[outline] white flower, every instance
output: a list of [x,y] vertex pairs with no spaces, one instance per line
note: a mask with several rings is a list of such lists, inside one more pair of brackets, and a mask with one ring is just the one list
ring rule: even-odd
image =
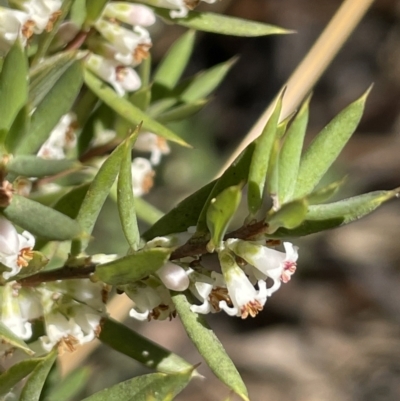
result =
[[26,267],[33,256],[32,251],[35,243],[35,239],[29,232],[25,231],[21,234],[18,234],[14,226],[4,217],[0,215],[0,263],[12,270],[3,272],[4,279],[8,280],[9,278],[18,274],[22,267]]
[[142,158],[135,158],[132,162],[131,168],[132,176],[132,184],[134,196],[139,197],[149,192],[149,191],[153,185],[153,178],[155,173],[152,168],[151,164],[148,159]]
[[65,158],[65,150],[72,149],[76,144],[75,127],[76,129],[76,116],[72,113],[68,113],[61,117],[60,121],[52,131],[49,137],[39,150],[37,156],[48,159],[61,159]]
[[233,252],[255,268],[252,272],[257,279],[265,279],[269,276],[274,282],[272,287],[268,289],[270,295],[280,288],[281,282],[287,283],[290,279],[291,275],[296,271],[296,262],[298,258],[298,248],[287,242],[283,243],[286,252],[281,252],[262,245],[258,242],[245,241],[237,239],[228,239],[226,242],[226,246],[233,251]]
[[[170,14],[171,18],[183,18],[187,16],[189,10],[193,10],[200,2],[201,0],[158,0],[156,5],[162,7],[173,9],[179,9],[176,11],[171,11]],[[214,3],[218,0],[202,0],[204,1],[210,4]]]
[[156,237],[146,243],[145,248],[164,247],[171,247],[176,248],[183,245],[192,237],[193,233],[186,231],[185,232],[175,233],[164,236]]
[[180,266],[171,262],[167,262],[166,264],[156,271],[157,275],[166,287],[171,290],[178,291],[182,291],[186,290],[189,286],[190,282],[185,270]]
[[5,54],[18,37],[22,40],[23,44],[27,43],[26,42],[26,38],[30,37],[31,33],[28,32],[29,26],[29,15],[26,13],[21,11],[9,9],[9,8],[0,7],[0,49],[1,53]]
[[134,302],[134,306],[130,312],[130,316],[140,321],[155,319],[156,320],[164,320],[173,316],[175,312],[175,308],[167,288],[161,285],[156,285],[153,281],[150,285],[143,283],[137,283],[125,286],[122,287],[131,300]]
[[152,44],[149,33],[146,29],[140,26],[135,26],[133,31],[124,28],[116,24],[101,19],[96,22],[95,26],[102,36],[110,42],[118,51],[115,55],[115,60],[127,64],[135,66],[139,64],[143,59],[147,58],[149,50]]
[[224,250],[219,253],[219,258],[223,275],[225,280],[232,306],[229,306],[225,300],[219,302],[219,307],[222,309],[230,316],[240,316],[243,320],[249,316],[254,317],[262,310],[268,295],[265,281],[261,280],[258,281],[259,290],[256,290],[240,267],[236,263],[235,259],[228,250]]
[[100,56],[92,54],[87,59],[86,66],[95,74],[105,81],[112,85],[119,96],[123,96],[126,91],[134,91],[140,88],[141,84],[140,78],[134,69],[129,67],[119,65],[116,61],[106,59]]
[[152,9],[146,6],[142,5],[135,4],[131,4],[124,2],[111,2],[113,3],[108,3],[104,11],[104,16],[111,19],[116,19],[125,23],[132,25],[149,26],[154,24],[156,20],[155,15]]
[[170,149],[165,138],[163,138],[153,133],[149,132],[142,132],[138,137],[135,143],[135,149],[140,151],[147,152],[151,152],[150,161],[153,165],[158,165],[161,159],[161,156],[170,153]]

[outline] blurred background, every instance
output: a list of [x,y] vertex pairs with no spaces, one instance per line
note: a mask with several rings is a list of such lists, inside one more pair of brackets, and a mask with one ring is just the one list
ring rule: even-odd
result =
[[[295,241],[300,248],[300,258],[296,275],[268,301],[262,313],[253,319],[229,318],[221,313],[208,319],[244,378],[252,401],[399,401],[400,395],[400,202],[393,200],[361,221],[343,228]],[[156,185],[146,199],[165,212],[191,192],[212,179],[311,47],[342,2],[338,0],[224,0],[207,9],[229,15],[270,23],[295,30],[298,34],[255,38],[236,38],[198,32],[196,46],[187,74],[192,74],[238,55],[239,59],[207,107],[189,121],[172,127],[196,148],[192,150],[172,146],[172,153],[164,159],[157,172]],[[377,0],[314,89],[307,142],[344,107],[363,93],[370,84],[374,83],[361,124],[331,173],[332,180],[350,174],[347,183],[340,194],[341,198],[369,191],[399,187],[400,181],[400,0]],[[101,345],[87,360],[93,374],[83,396],[146,371],[138,363]],[[170,322],[140,323],[129,319],[126,324],[195,364],[203,361],[187,338],[178,318]],[[90,252],[125,253],[126,247],[115,206],[111,200],[101,215]],[[230,393],[207,369],[203,362],[198,370],[206,376],[205,381],[195,380],[177,397],[178,401],[223,401]],[[152,51],[154,66],[171,44],[184,30],[178,27],[167,26],[160,22],[152,34],[154,46]]]

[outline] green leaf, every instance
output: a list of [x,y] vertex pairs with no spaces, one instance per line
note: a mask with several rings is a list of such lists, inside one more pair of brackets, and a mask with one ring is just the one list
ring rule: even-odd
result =
[[7,327],[1,322],[0,323],[0,338],[2,343],[4,344],[8,344],[12,347],[14,347],[20,349],[29,355],[33,355],[34,353],[23,340],[22,340],[17,336]]
[[190,304],[183,293],[175,293],[172,298],[180,319],[190,339],[215,375],[225,384],[244,400],[249,400],[246,388],[235,366],[227,354],[222,345],[212,330],[211,330],[202,316],[195,313],[190,310]]
[[72,169],[76,169],[80,167],[80,163],[75,160],[62,159],[58,160],[44,159],[40,157],[28,155],[20,155],[12,159],[7,165],[7,170],[15,174],[27,177],[35,177],[40,178],[51,175],[57,174],[66,170]]
[[100,18],[102,14],[104,9],[108,2],[108,0],[86,0],[86,19],[84,23],[84,28],[88,29],[89,28]]
[[[8,131],[17,115],[23,106],[26,104],[28,96],[28,65],[26,56],[23,48],[19,40],[16,40],[4,59],[3,65],[0,76],[0,132],[4,133]],[[4,135],[0,140],[4,142]]]
[[177,102],[178,104],[178,99],[169,97],[168,98],[164,98],[153,102],[149,107],[146,112],[149,116],[154,118],[165,112],[175,105]]
[[193,103],[198,100],[206,98],[222,81],[231,68],[237,61],[237,56],[227,61],[216,65],[209,69],[194,76],[195,77],[190,78],[188,82],[181,82],[184,89],[183,91],[179,92],[179,85],[177,88],[178,94],[180,92],[179,99],[186,103]]
[[11,221],[17,225],[33,234],[46,239],[63,241],[72,239],[80,235],[81,231],[79,224],[74,220],[51,208],[43,205],[28,198],[14,194],[10,205],[3,210],[3,214]]
[[253,142],[247,146],[245,150],[240,154],[220,177],[215,182],[215,184],[208,196],[197,222],[197,233],[202,234],[208,232],[206,221],[206,214],[211,201],[214,198],[225,189],[231,186],[242,184],[245,185],[249,172],[250,165],[254,151],[255,143]]
[[[187,17],[183,18],[171,18],[168,10],[156,8],[155,10],[157,14],[167,21],[197,30],[221,34],[237,36],[250,37],[262,36],[276,34],[282,34],[293,33],[291,31],[275,26],[247,20],[211,13],[190,11]],[[146,3],[157,5],[152,2],[147,0]]]
[[217,248],[219,248],[230,222],[239,206],[241,199],[241,193],[243,185],[240,185],[229,187],[222,191],[216,198],[212,199],[207,211],[207,226],[211,235],[211,239],[207,246],[207,250],[212,253]]
[[31,68],[29,75],[30,80],[29,85],[29,104],[32,110],[39,105],[56,83],[71,65],[75,63],[78,59],[82,57],[76,50],[58,53],[57,55],[42,60],[37,66]]
[[164,265],[170,256],[171,249],[158,247],[160,248],[156,248],[144,249],[130,255],[121,258],[114,261],[103,264],[96,267],[96,275],[100,280],[112,285],[119,285],[128,284],[140,280],[156,271]]
[[192,370],[173,374],[155,373],[141,376],[125,381],[87,397],[83,401],[171,401],[189,382],[192,376]]
[[73,242],[71,252],[74,256],[85,250],[89,242],[89,239],[98,216],[114,182],[119,172],[122,158],[124,154],[125,142],[130,140],[127,137],[126,141],[122,142],[112,153],[102,165],[90,185],[79,211],[76,219],[86,236]]
[[129,101],[135,106],[141,110],[144,111],[148,108],[151,98],[151,86],[149,85],[147,86],[143,86],[138,90],[137,91],[132,93],[129,97]]
[[135,209],[135,202],[133,193],[132,182],[131,155],[132,146],[134,145],[139,133],[140,127],[137,127],[135,132],[131,136],[128,141],[125,142],[125,148],[123,152],[118,180],[117,189],[118,194],[117,201],[120,219],[124,234],[132,250],[137,250],[140,240],[140,236]]
[[88,71],[86,70],[84,75],[85,83],[95,94],[118,114],[134,125],[136,125],[143,121],[142,129],[148,130],[160,136],[184,146],[189,146],[187,143],[167,128],[151,118],[142,111],[133,105],[127,100],[119,96],[109,87],[103,82]]
[[157,236],[163,236],[174,233],[183,232],[187,230],[191,226],[195,226],[206,201],[215,185],[216,180],[206,185],[180,202],[178,205],[160,219],[141,236],[146,240],[149,240]]
[[249,170],[248,183],[248,196],[247,196],[249,212],[254,216],[261,207],[264,195],[264,189],[266,181],[271,152],[275,141],[282,105],[283,92],[279,97],[272,113],[261,134],[257,139]]
[[7,370],[0,375],[0,396],[4,395],[8,392],[21,380],[32,372],[39,363],[43,361],[43,358],[32,358],[19,362],[12,366]]
[[[115,320],[106,318],[103,322],[101,332],[99,338],[102,342],[115,350],[124,354],[136,360],[149,368],[165,373],[175,373],[181,371],[186,371],[194,367],[190,364],[180,357],[148,339]],[[135,344],[134,348],[131,344]]]
[[399,197],[400,192],[400,188],[389,191],[377,191],[353,197],[329,204],[317,205],[313,205],[309,206],[305,221],[299,226],[293,230],[279,229],[273,236],[274,238],[303,236],[351,223],[369,214],[385,202],[395,197]]
[[301,159],[296,185],[293,196],[293,198],[299,198],[308,194],[314,189],[329,168],[336,159],[347,142],[356,129],[363,113],[365,102],[370,90],[369,88],[360,98],[351,104],[338,114],[317,136],[313,141],[304,154]]
[[164,88],[171,89],[175,87],[188,63],[190,57],[192,53],[195,39],[195,31],[190,30],[176,40],[173,44],[159,64],[153,78],[154,83]]
[[72,398],[77,396],[87,385],[91,373],[89,367],[81,367],[70,373],[67,377],[63,379],[50,389],[46,395],[45,401],[70,401]]
[[279,157],[279,188],[278,192],[281,205],[292,199],[292,194],[295,188],[300,162],[304,138],[308,122],[309,112],[309,104],[311,97],[308,97],[304,102],[289,128],[285,136]]
[[307,214],[308,207],[308,203],[305,199],[301,199],[290,202],[284,205],[277,211],[267,216],[266,221],[268,224],[268,229],[267,233],[274,233],[278,228],[282,227],[286,228],[291,229],[298,227],[305,219]]
[[166,123],[176,121],[180,121],[193,115],[200,111],[208,102],[208,99],[202,99],[188,104],[184,104],[176,107],[161,114],[157,117],[157,121],[162,123]]
[[309,205],[324,203],[336,194],[345,181],[346,181],[347,177],[342,178],[342,179],[332,183],[320,189],[313,192],[306,197],[307,201]]
[[152,62],[151,54],[147,54],[149,55],[142,61],[138,67],[138,72],[142,83],[142,87],[151,87],[150,84],[150,78]]
[[57,349],[55,348],[37,365],[31,374],[24,387],[20,396],[19,401],[39,401],[42,390],[47,377],[57,357]]
[[14,120],[6,136],[5,141],[5,147],[8,152],[14,154],[18,147],[21,142],[28,133],[30,128],[30,119],[28,106],[23,106]]
[[32,115],[30,130],[29,134],[25,136],[24,141],[19,144],[18,151],[19,154],[32,154],[37,152],[40,147],[46,140],[54,128],[59,122],[62,116],[69,112],[77,96],[82,85],[82,61],[75,61],[56,82],[45,97],[37,107]]

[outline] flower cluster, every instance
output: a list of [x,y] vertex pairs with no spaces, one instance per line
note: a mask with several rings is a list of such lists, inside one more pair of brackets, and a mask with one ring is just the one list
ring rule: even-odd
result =
[[[190,306],[193,312],[205,314],[218,312],[222,310],[232,316],[238,316],[244,319],[249,316],[254,317],[262,310],[267,298],[279,289],[282,282],[287,283],[296,269],[296,264],[298,256],[297,248],[288,242],[284,242],[285,253],[271,248],[261,241],[246,241],[238,239],[229,239],[223,243],[218,255],[221,267],[221,273],[210,271],[203,267],[197,259],[190,262],[186,260],[175,263],[169,262],[156,272],[156,276],[131,286],[125,286],[123,289],[136,305],[131,311],[131,316],[139,320],[163,319],[174,316],[175,310],[168,290],[179,291],[189,290],[200,303]],[[187,238],[187,233],[165,237],[158,237],[148,243],[146,247],[163,246],[180,246]],[[267,287],[268,280],[272,280],[272,285]]]

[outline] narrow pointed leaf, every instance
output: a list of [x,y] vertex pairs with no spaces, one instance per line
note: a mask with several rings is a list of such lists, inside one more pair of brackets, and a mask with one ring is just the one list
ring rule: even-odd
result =
[[104,203],[108,196],[111,188],[114,183],[119,172],[122,158],[124,154],[125,142],[122,142],[112,153],[102,165],[90,185],[79,211],[76,219],[86,236],[73,242],[71,250],[72,254],[77,254],[83,251],[87,247],[91,233]]
[[165,112],[173,107],[174,105],[178,103],[177,99],[173,97],[168,97],[156,101],[151,104],[146,112],[150,117],[154,118]]
[[346,180],[347,177],[344,177],[344,178],[313,192],[309,195],[306,198],[309,205],[320,204],[325,202],[335,195]]
[[231,186],[237,185],[241,182],[244,186],[246,184],[250,166],[254,150],[255,144],[254,142],[247,146],[247,147],[233,162],[226,170],[215,182],[215,184],[208,196],[197,222],[197,233],[204,233],[208,232],[206,221],[206,214],[211,201],[214,198],[225,189]]
[[35,177],[39,178],[60,173],[69,169],[76,169],[80,167],[80,163],[75,160],[62,159],[58,160],[45,159],[32,155],[23,155],[14,157],[7,165],[8,171],[26,177]]
[[395,197],[399,197],[400,189],[398,188],[390,191],[377,191],[353,197],[329,204],[317,205],[313,205],[309,206],[305,221],[299,226],[293,230],[281,229],[277,230],[273,235],[274,238],[303,236],[348,224],[361,218],[372,212],[385,202]]
[[338,114],[317,136],[305,152],[301,159],[296,185],[293,198],[299,198],[308,194],[313,190],[339,155],[341,151],[354,132],[362,116],[366,99],[370,90],[369,88],[360,98],[351,104]]
[[2,343],[4,344],[8,344],[13,347],[20,349],[24,352],[30,355],[33,355],[34,353],[23,340],[22,340],[17,336],[7,327],[1,322],[0,323],[0,338]]
[[24,140],[18,148],[18,153],[23,154],[32,154],[36,153],[49,136],[54,127],[57,125],[62,116],[69,112],[77,96],[82,85],[82,61],[75,61],[65,72],[54,85],[45,97],[37,107],[32,115],[29,135],[26,135]]
[[285,136],[283,144],[280,152],[279,161],[279,199],[282,204],[292,199],[292,194],[295,188],[300,162],[304,138],[308,122],[309,112],[309,106],[310,96],[303,104],[290,126]]
[[298,226],[305,220],[307,213],[308,208],[308,204],[306,200],[302,199],[293,201],[282,206],[278,211],[271,214],[272,215],[267,216],[266,221],[269,225],[267,233],[273,233],[280,227],[292,229]]
[[141,80],[142,86],[143,87],[150,87],[150,80],[152,61],[151,54],[148,54],[148,55],[140,64],[138,68],[138,72]]
[[7,370],[0,375],[0,396],[4,395],[8,392],[21,380],[31,373],[39,363],[43,361],[43,358],[32,358],[19,362],[12,366]]
[[[115,350],[124,354],[136,360],[151,369],[155,369],[159,372],[166,373],[175,373],[181,371],[186,371],[193,368],[191,364],[187,362],[182,358],[148,339],[115,320],[106,318],[103,323],[101,332],[99,338],[102,342]],[[131,346],[135,343],[135,347]]]
[[11,221],[17,225],[35,235],[45,239],[62,241],[72,239],[80,235],[81,231],[79,224],[74,220],[55,210],[25,197],[14,194],[10,205],[3,210],[3,214]]
[[[262,36],[276,34],[283,34],[292,32],[276,26],[261,23],[212,13],[190,11],[187,17],[183,18],[171,18],[169,14],[169,10],[161,9],[156,8],[156,13],[168,22],[172,22],[186,27],[202,31],[217,33],[227,35],[249,37]],[[147,0],[146,4],[157,5],[156,0]]]
[[84,23],[84,27],[87,28],[91,27],[100,17],[103,12],[104,9],[108,2],[108,0],[86,0],[86,19]]
[[249,400],[246,388],[235,366],[227,354],[222,345],[214,333],[209,327],[205,320],[202,316],[195,313],[190,310],[190,304],[183,293],[175,293],[172,297],[176,309],[184,327],[189,337],[210,368],[217,377],[244,400]]
[[[26,56],[23,48],[19,40],[16,40],[4,59],[3,66],[0,75],[0,132],[6,132],[11,126],[16,116],[27,101],[28,95],[28,65]],[[2,143],[4,140],[4,135],[1,139]]]
[[16,117],[13,122],[6,136],[5,141],[5,147],[8,152],[15,155],[19,145],[24,138],[28,134],[30,127],[30,118],[29,113],[28,106],[23,106]]
[[161,114],[157,117],[157,121],[162,123],[166,123],[174,121],[180,121],[193,115],[200,111],[208,102],[208,99],[202,99],[192,103],[180,105]]
[[86,85],[105,103],[110,107],[118,114],[134,125],[136,125],[143,121],[142,129],[150,131],[160,136],[184,146],[189,146],[185,141],[180,138],[170,130],[154,120],[138,108],[133,105],[126,99],[119,96],[109,87],[103,82],[88,71],[86,69],[84,76]]
[[29,86],[29,103],[32,110],[39,105],[56,83],[66,71],[76,60],[80,58],[77,51],[69,51],[63,52],[43,60],[37,65],[31,69],[29,75],[30,79]]
[[265,186],[271,153],[276,136],[282,104],[282,94],[277,101],[274,110],[265,126],[261,135],[257,139],[249,170],[248,183],[248,198],[247,196],[249,211],[254,215],[259,210],[262,204]]
[[133,135],[125,143],[121,163],[117,186],[117,201],[120,219],[124,234],[132,250],[137,250],[140,240],[140,236],[135,209],[135,202],[133,193],[132,182],[131,155],[132,146],[133,146],[137,138],[140,128],[139,126]]
[[83,184],[72,189],[64,195],[52,206],[54,210],[56,210],[73,219],[77,217],[82,203],[85,197],[88,190],[90,184]]
[[171,89],[175,87],[187,65],[193,49],[195,38],[195,32],[191,30],[182,35],[178,40],[176,40],[173,44],[159,64],[153,79],[154,83],[164,88]]
[[235,213],[240,203],[241,197],[242,185],[240,185],[230,187],[226,189],[219,194],[211,202],[207,211],[207,226],[211,235],[211,239],[207,246],[208,252],[213,252],[215,248],[218,248],[225,234],[229,224]]
[[58,353],[56,347],[37,365],[31,374],[24,387],[22,390],[21,395],[18,401],[39,401],[42,390],[47,377],[57,357]]
[[172,249],[160,248],[143,249],[135,253],[121,258],[111,262],[96,266],[96,275],[98,278],[106,283],[113,285],[121,285],[131,283],[139,280],[153,273],[163,266],[168,259]]
[[83,401],[168,401],[173,400],[176,395],[189,383],[192,375],[192,370],[168,375],[163,373],[154,373],[141,376],[125,381],[87,397]]
[[183,232],[187,230],[191,226],[195,226],[199,218],[199,216],[202,211],[203,207],[215,185],[216,181],[212,181],[197,191],[186,198],[170,211],[161,218],[141,236],[146,240],[149,240],[157,236],[163,236],[174,233]]
[[180,100],[186,103],[192,103],[198,100],[206,98],[222,81],[231,68],[235,63],[236,63],[237,59],[236,57],[227,61],[214,66],[207,70],[198,74],[192,78],[190,82],[180,94]]
[[147,85],[149,86],[142,86],[140,89],[129,96],[129,101],[135,106],[141,110],[144,111],[148,108],[151,98],[151,86]]

